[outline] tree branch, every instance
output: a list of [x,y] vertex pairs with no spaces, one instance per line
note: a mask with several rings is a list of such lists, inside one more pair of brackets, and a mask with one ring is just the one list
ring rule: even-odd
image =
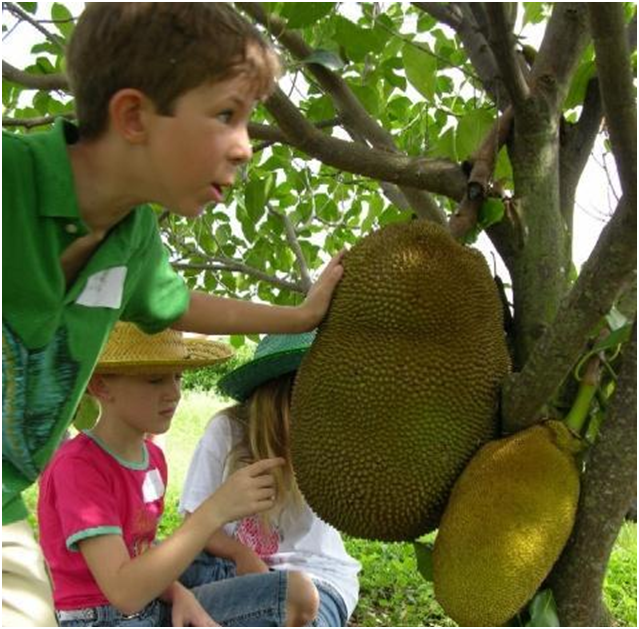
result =
[[542,92],[548,100],[552,110],[558,111],[565,97],[573,74],[590,38],[587,21],[587,11],[585,3],[566,3],[555,4],[532,70],[531,84],[534,92]]
[[312,281],[307,263],[303,253],[294,227],[290,219],[285,213],[275,211],[269,205],[268,209],[269,213],[276,216],[282,220],[285,228],[288,243],[296,258],[301,280],[301,284],[304,294],[308,293],[312,285]]
[[[309,70],[324,90],[333,100],[346,128],[354,130],[360,134],[376,148],[400,154],[390,133],[377,123],[368,113],[342,77],[318,64],[307,64]],[[287,30],[286,23],[278,17],[266,13],[261,3],[235,3],[271,32],[298,60],[303,61],[311,55],[313,50],[296,32]],[[420,216],[442,224],[446,222],[445,215],[431,197],[423,190],[401,191]]]
[[411,3],[415,6],[454,29],[462,44],[470,61],[488,94],[500,110],[506,109],[510,102],[510,97],[503,83],[500,79],[499,72],[493,53],[472,12],[467,3]]
[[460,166],[446,160],[416,158],[367,147],[363,145],[326,136],[311,125],[281,90],[277,89],[266,102],[267,109],[287,136],[289,143],[304,153],[329,165],[345,171],[389,182],[425,190],[459,200],[463,196],[466,182],[466,178]]
[[637,173],[637,150],[636,146],[637,126],[636,119],[637,115],[630,58],[625,32],[623,5],[614,3],[589,3],[590,23],[594,39],[597,66],[602,96],[613,152],[619,173],[623,192],[636,197]]
[[530,89],[519,64],[519,60],[515,52],[515,41],[511,24],[506,13],[506,4],[501,2],[484,3],[484,9],[488,18],[490,37],[490,45],[501,73],[501,77],[516,109],[520,108],[530,95]]
[[570,539],[551,575],[550,581],[557,605],[562,626],[608,626],[610,618],[602,598],[603,583],[610,555],[630,504],[637,491],[637,434],[636,321],[631,340],[624,349],[621,367],[613,399],[597,440],[591,451],[581,485],[581,492],[576,522]]
[[561,305],[553,323],[536,343],[522,371],[512,376],[503,388],[502,401],[503,424],[507,432],[517,432],[539,421],[544,407],[564,380],[582,353],[589,335],[600,320],[610,309],[618,296],[633,277],[636,269],[636,197],[623,196],[612,218],[602,232],[593,252],[583,267],[580,275],[569,295]]
[[33,74],[20,70],[3,60],[2,65],[2,70],[3,78],[30,89],[47,90],[58,90],[69,91],[68,81],[65,75],[61,74],[45,74],[39,75]]
[[[288,144],[288,138],[278,127],[256,123],[248,123],[248,130],[250,138],[254,140],[264,140],[264,145],[254,148],[254,152],[276,143],[281,144]],[[314,124],[315,128],[320,129],[330,128],[339,125],[342,120],[338,117],[320,122]]]
[[460,27],[464,18],[456,3],[411,2],[412,5],[427,13],[437,20],[449,26],[457,31]]
[[58,36],[51,33],[38,22],[33,16],[26,12],[14,3],[10,2],[3,2],[3,7],[5,8],[21,21],[26,21],[39,31],[52,43],[61,51],[64,52],[64,41]]
[[176,262],[172,263],[173,268],[180,270],[191,270],[217,272],[224,271],[243,274],[278,287],[284,289],[302,294],[306,294],[304,287],[299,283],[295,283],[289,282],[253,268],[241,263],[224,258],[213,258],[211,263],[186,263]]
[[29,129],[54,123],[59,117],[63,117],[69,120],[75,120],[75,115],[72,111],[58,116],[45,116],[33,118],[17,118],[3,117],[2,122],[2,127],[23,127]]
[[572,236],[574,206],[576,191],[582,173],[589,159],[598,133],[600,128],[603,115],[598,79],[594,76],[588,84],[580,117],[577,123],[573,125],[564,123],[562,128],[563,132],[560,144],[560,206],[568,231]]
[[506,142],[511,130],[514,116],[514,109],[510,106],[494,125],[470,160],[472,167],[465,196],[456,212],[452,216],[449,221],[449,229],[455,238],[460,238],[476,225],[480,208],[487,195],[489,184],[493,177],[497,156],[500,149]]

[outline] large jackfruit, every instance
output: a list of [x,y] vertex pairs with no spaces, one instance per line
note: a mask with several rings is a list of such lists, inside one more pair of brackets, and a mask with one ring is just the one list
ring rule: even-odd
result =
[[324,520],[352,536],[385,540],[409,540],[436,528],[453,483],[477,449],[496,434],[495,412],[499,385],[510,366],[503,333],[501,305],[490,273],[482,254],[456,243],[444,229],[423,220],[404,224],[393,224],[364,238],[345,255],[343,277],[315,341],[301,365],[292,397],[291,454],[298,484],[310,506]]
[[580,448],[579,443],[561,422],[551,421],[486,445],[476,454],[455,484],[441,522],[433,554],[435,596],[449,616],[461,626],[501,626],[518,613],[533,596],[554,565],[567,541],[574,523],[579,494],[579,472],[573,455]]

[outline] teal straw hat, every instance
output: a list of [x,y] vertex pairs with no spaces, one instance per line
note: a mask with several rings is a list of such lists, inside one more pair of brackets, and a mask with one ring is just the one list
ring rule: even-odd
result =
[[268,335],[259,342],[252,360],[230,372],[220,379],[218,387],[223,394],[234,399],[239,402],[244,402],[258,386],[272,379],[297,370],[305,353],[312,345],[316,332],[312,331],[307,333],[278,335]]

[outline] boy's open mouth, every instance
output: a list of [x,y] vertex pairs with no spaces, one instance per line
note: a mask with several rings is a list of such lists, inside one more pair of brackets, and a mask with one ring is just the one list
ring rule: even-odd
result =
[[222,187],[218,184],[214,183],[211,183],[211,187],[213,198],[214,196],[214,201],[218,203],[223,201],[223,191]]

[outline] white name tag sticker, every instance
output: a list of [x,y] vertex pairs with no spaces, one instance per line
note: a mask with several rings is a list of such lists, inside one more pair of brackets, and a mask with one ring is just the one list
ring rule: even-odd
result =
[[119,309],[122,302],[123,291],[127,270],[126,266],[119,266],[95,273],[88,278],[86,285],[84,289],[76,301],[77,304],[89,307],[103,307],[115,309]]
[[154,469],[147,472],[142,488],[144,502],[147,503],[153,502],[163,497],[165,492],[165,487],[161,476],[158,469]]

